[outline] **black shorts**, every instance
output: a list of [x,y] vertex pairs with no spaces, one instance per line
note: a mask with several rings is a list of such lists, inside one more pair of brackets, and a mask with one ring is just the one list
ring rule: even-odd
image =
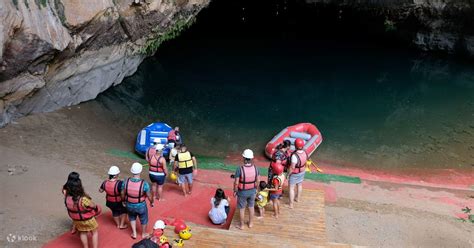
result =
[[122,204],[122,202],[111,202],[107,201],[106,204],[107,207],[112,211],[112,215],[113,217],[117,217],[123,214],[127,213],[126,206],[125,208]]

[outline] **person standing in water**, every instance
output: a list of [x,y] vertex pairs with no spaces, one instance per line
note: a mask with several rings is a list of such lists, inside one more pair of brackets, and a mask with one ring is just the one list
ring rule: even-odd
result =
[[136,225],[136,221],[137,215],[140,219],[140,222],[142,226],[142,238],[146,238],[150,236],[147,232],[148,216],[148,211],[146,202],[146,198],[148,198],[152,207],[153,207],[154,199],[150,192],[150,188],[148,183],[144,180],[140,178],[140,173],[142,172],[143,166],[139,163],[133,163],[130,171],[134,175],[126,180],[122,187],[122,196],[126,205],[128,213],[129,220],[131,225],[132,231],[131,237],[135,239],[137,238]]
[[[153,148],[155,152],[147,152],[147,156],[146,158],[148,162],[149,166],[149,177],[152,184],[152,194],[154,198],[159,200],[159,201],[163,200],[163,195],[162,193],[168,169],[167,170],[166,159],[162,156],[162,152],[165,145],[160,144],[156,144]],[[148,149],[151,150],[152,148]]]
[[128,227],[125,223],[127,212],[126,208],[123,206],[122,201],[121,190],[124,182],[118,179],[120,172],[119,168],[116,166],[111,166],[108,171],[109,178],[102,183],[99,189],[99,192],[102,193],[105,191],[106,195],[106,206],[111,210],[113,218],[116,224],[118,229],[125,229]]
[[98,206],[92,201],[90,196],[85,193],[81,180],[78,173],[76,173],[78,177],[68,181],[65,186],[66,197],[65,198],[65,204],[68,214],[73,221],[76,229],[80,234],[80,239],[82,243],[84,248],[88,248],[88,233],[92,233],[92,244],[93,248],[98,248],[99,239],[98,228],[98,224],[95,218],[96,215],[99,211]]
[[[301,200],[303,187],[302,182],[303,184],[305,173],[305,166],[308,159],[308,155],[306,153],[303,149],[304,145],[304,140],[300,138],[296,138],[295,143],[296,150],[291,156],[291,163],[288,174],[289,182],[289,208],[292,209],[293,207],[293,203]],[[295,186],[297,186],[297,194],[295,198]]]
[[180,150],[177,154],[175,158],[174,167],[174,171],[178,171],[179,174],[178,179],[178,183],[181,185],[184,196],[188,196],[186,195],[192,193],[193,174],[195,177],[197,174],[197,162],[195,157],[192,153],[188,151],[185,144],[181,144]]
[[254,212],[254,208],[256,193],[259,172],[256,167],[252,162],[254,157],[253,151],[249,149],[245,149],[242,155],[244,160],[244,165],[243,165],[236,169],[233,189],[234,191],[234,196],[237,196],[237,207],[239,210],[240,220],[240,224],[235,227],[239,229],[244,229],[245,208],[247,207],[249,210],[249,218],[248,227],[252,228],[253,224]]

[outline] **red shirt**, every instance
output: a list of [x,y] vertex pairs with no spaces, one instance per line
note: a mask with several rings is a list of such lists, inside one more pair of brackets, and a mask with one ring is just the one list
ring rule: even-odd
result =
[[[280,180],[279,182],[278,178],[274,177],[272,180],[273,186],[275,188],[279,188],[280,186]],[[283,193],[283,189],[282,189],[275,191],[271,191],[271,194],[276,195],[278,194],[282,194]]]

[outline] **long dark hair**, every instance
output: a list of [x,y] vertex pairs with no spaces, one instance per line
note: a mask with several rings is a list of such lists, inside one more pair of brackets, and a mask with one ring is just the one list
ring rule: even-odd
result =
[[291,146],[291,142],[288,140],[284,140],[284,141],[276,146],[276,149],[279,150],[283,148],[287,148]]
[[69,173],[67,181],[63,186],[63,190],[69,191],[67,189],[68,184],[69,184],[73,181],[78,180],[80,177],[79,173],[75,172],[70,172],[72,173]]
[[79,178],[79,174],[76,172],[71,172],[69,175],[68,180],[65,185],[65,189],[67,194],[67,196],[71,196],[73,199],[73,201],[78,201],[81,197],[85,197],[89,198],[91,197],[87,194],[86,194],[82,185],[81,179]]
[[218,207],[222,199],[226,199],[227,198],[224,191],[220,188],[219,187],[216,191],[214,198],[215,198],[214,202],[214,206],[217,207]]

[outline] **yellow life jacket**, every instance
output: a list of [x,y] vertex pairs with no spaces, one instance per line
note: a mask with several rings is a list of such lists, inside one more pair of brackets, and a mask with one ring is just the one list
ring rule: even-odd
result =
[[258,194],[262,196],[262,199],[257,201],[260,206],[266,206],[268,202],[268,198],[269,192],[267,191],[260,191]]
[[180,169],[192,167],[194,165],[193,162],[191,155],[192,154],[188,151],[181,153],[180,151],[178,154],[178,166]]

